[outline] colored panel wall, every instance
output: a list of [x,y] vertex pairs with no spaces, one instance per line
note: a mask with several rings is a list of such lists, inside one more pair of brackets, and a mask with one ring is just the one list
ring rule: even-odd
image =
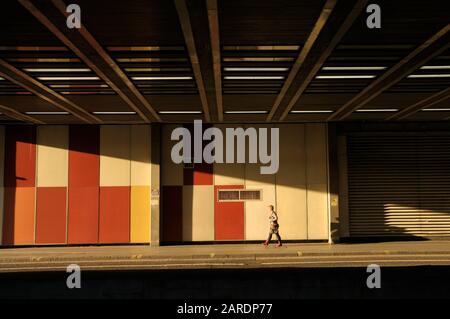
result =
[[100,186],[130,186],[130,127],[121,125],[105,125],[100,127]]
[[214,186],[198,185],[194,186],[183,186],[183,241],[210,241],[214,240]]
[[0,246],[2,243],[3,226],[4,212],[4,162],[5,134],[5,128],[4,126],[0,126]]
[[100,174],[99,143],[99,126],[78,125],[80,126],[70,126],[69,145],[69,178],[68,201],[68,243],[73,244],[83,244],[98,243],[99,198],[99,178]]
[[150,232],[151,226],[150,213],[151,171],[151,127],[148,125],[132,125],[131,130],[131,216],[130,240],[134,243],[146,243],[150,242]]
[[308,239],[328,239],[328,215],[327,160],[327,151],[326,126],[321,124],[306,124],[306,162],[307,168],[306,172],[307,190],[308,224]]
[[129,243],[130,239],[130,186],[116,186],[107,187],[105,186],[100,188],[100,205],[99,228],[99,243]]
[[176,141],[171,141],[171,134],[172,130],[181,126],[173,125],[165,125],[162,127],[162,131],[161,156],[163,165],[161,165],[161,179],[162,185],[183,185],[183,164],[176,164],[172,162],[171,155],[171,150]]
[[244,240],[244,203],[239,201],[235,202],[218,202],[218,189],[240,189],[244,187],[241,185],[214,186],[214,188],[214,193],[215,235],[215,240]]
[[130,239],[132,243],[146,243],[150,242],[150,186],[131,186],[131,232]]
[[39,187],[37,190],[36,226],[36,244],[64,244],[66,241],[66,199],[67,187]]
[[66,187],[68,184],[68,145],[69,141],[68,134],[68,127],[60,125],[57,126],[50,125],[38,126],[37,131],[37,187]]
[[298,239],[307,240],[307,218],[306,195],[306,174],[305,151],[305,137],[304,130],[305,126],[301,124],[289,124],[280,126],[280,163],[279,170],[276,176],[276,204],[277,211],[280,221],[280,233],[283,239]]
[[163,186],[162,189],[162,241],[170,242],[182,240],[183,210],[183,186]]
[[34,244],[35,212],[35,187],[5,187],[4,194],[4,209],[5,209],[3,233],[3,245],[29,245]]

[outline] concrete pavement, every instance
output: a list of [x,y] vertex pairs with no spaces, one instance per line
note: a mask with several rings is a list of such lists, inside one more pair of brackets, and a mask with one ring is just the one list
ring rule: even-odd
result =
[[77,264],[84,270],[142,270],[175,269],[279,268],[284,267],[291,268],[306,267],[310,268],[323,267],[365,267],[372,263],[384,266],[450,265],[450,241],[406,241],[404,242],[328,244],[324,243],[288,243],[277,249],[274,244],[266,248],[259,244],[230,244],[194,245],[151,247],[147,245],[58,247],[4,248],[0,249],[0,272],[20,272],[53,271],[65,270],[69,264]]

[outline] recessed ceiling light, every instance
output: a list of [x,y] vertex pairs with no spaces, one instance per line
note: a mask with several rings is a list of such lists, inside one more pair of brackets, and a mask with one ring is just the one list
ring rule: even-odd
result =
[[200,114],[203,112],[201,111],[160,111],[157,113],[162,114]]
[[130,72],[172,72],[186,71],[190,71],[190,69],[188,68],[172,68],[169,67],[165,68],[125,68],[125,71]]
[[228,114],[266,114],[269,112],[267,111],[259,110],[256,110],[252,111],[226,111],[223,113]]
[[249,72],[256,71],[286,71],[290,68],[284,67],[226,67],[225,66],[224,71],[251,71]]
[[315,79],[366,79],[375,78],[375,75],[320,75],[315,77],[317,78]]
[[160,46],[118,46],[116,47],[108,47],[106,48],[110,51],[160,51],[183,51],[185,47],[179,46],[166,46],[168,47]]
[[187,61],[187,58],[118,58],[117,61],[120,62],[124,63],[129,62],[143,63],[150,62],[183,62]]
[[450,108],[426,108],[428,109],[423,109],[420,111],[431,111],[442,112],[440,111],[446,112],[450,111]]
[[130,111],[94,111],[93,114],[98,115],[129,115],[136,114],[136,112]]
[[413,75],[409,75],[408,78],[445,78],[450,77],[450,74],[411,74]]
[[224,51],[233,51],[246,50],[257,51],[262,50],[266,51],[281,50],[298,50],[300,46],[296,45],[283,45],[267,46],[263,45],[261,46],[225,46],[223,47]]
[[38,77],[39,80],[50,81],[62,81],[79,80],[100,80],[99,77]]
[[0,80],[6,80],[4,78],[0,77]]
[[293,110],[289,112],[293,114],[298,114],[321,113],[333,113],[333,110]]
[[30,112],[25,112],[26,114],[31,115],[66,115],[70,114],[69,112],[61,111],[54,111],[56,112],[48,111],[32,111]]
[[52,85],[48,85],[52,88],[106,88],[109,86],[105,84],[50,84]]
[[288,61],[292,61],[295,59],[292,57],[225,57],[222,59],[226,62],[239,62],[243,61],[252,62],[275,62]]
[[143,76],[141,77],[132,77],[133,80],[191,80],[194,79],[190,76],[176,76],[172,77],[168,76]]
[[284,79],[284,76],[224,76],[224,79],[227,80],[279,80]]
[[27,72],[89,72],[92,71],[88,68],[25,68],[24,70]]
[[332,71],[339,70],[383,70],[387,68],[388,67],[382,66],[363,66],[359,67],[341,66],[343,67],[337,66],[331,66],[329,67],[323,67],[322,70],[328,70]]
[[419,69],[430,70],[447,69],[450,69],[450,65],[430,65],[428,66],[423,66]]
[[357,112],[395,112],[399,110],[395,108],[385,108],[383,109],[359,109],[355,111]]

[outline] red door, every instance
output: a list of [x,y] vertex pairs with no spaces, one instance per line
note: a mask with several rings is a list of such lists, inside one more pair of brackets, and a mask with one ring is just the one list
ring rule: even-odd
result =
[[228,185],[226,186],[215,186],[214,192],[215,208],[214,206],[215,218],[215,240],[244,240],[244,203],[239,201],[218,201],[218,191],[221,189],[242,189],[243,185]]

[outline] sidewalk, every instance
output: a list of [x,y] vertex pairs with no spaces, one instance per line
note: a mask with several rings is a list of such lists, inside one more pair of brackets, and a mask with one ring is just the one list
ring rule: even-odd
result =
[[0,272],[64,271],[69,264],[77,264],[84,270],[140,270],[183,269],[240,268],[271,268],[287,267],[291,268],[304,267],[312,268],[321,267],[366,267],[373,262],[382,266],[450,265],[450,241],[415,241],[411,242],[393,242],[362,244],[358,243],[329,245],[325,243],[286,244],[278,249],[273,245],[267,248],[257,244],[229,244],[172,246],[152,247],[146,245],[132,246],[104,246],[58,247],[8,248],[0,249]]

